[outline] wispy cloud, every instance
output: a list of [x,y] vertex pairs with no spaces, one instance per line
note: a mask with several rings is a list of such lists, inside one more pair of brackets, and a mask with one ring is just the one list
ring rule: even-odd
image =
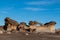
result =
[[15,7],[4,7],[6,8],[2,8],[2,10],[11,10]]
[[7,13],[12,10],[13,10],[14,7],[5,7],[0,9],[0,13]]
[[25,4],[32,5],[48,5],[53,4],[57,1],[31,1],[33,2],[28,2]]
[[56,11],[60,11],[60,8],[53,8],[55,9],[50,9]]
[[40,11],[47,10],[49,9],[37,8],[28,7],[23,9],[27,10],[36,11]]
[[1,13],[9,13],[6,11],[1,11]]

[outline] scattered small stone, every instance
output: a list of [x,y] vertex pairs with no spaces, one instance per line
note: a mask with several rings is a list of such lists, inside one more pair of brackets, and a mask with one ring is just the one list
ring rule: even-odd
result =
[[3,34],[3,31],[0,31],[0,34]]
[[11,34],[11,32],[7,32],[7,34]]
[[27,32],[25,35],[29,35]]

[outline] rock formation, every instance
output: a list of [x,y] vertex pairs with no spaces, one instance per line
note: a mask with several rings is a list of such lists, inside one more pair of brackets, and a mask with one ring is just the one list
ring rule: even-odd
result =
[[29,27],[25,22],[21,22],[18,27],[18,28],[20,32],[24,32],[28,30],[29,28]]
[[12,31],[12,30],[16,31],[18,24],[18,22],[9,18],[10,17],[6,17],[5,20],[5,24],[4,29],[8,31]]
[[40,26],[36,28],[36,32],[44,32],[55,33],[55,26],[56,22],[52,21],[51,21],[47,23],[46,23],[42,26]]

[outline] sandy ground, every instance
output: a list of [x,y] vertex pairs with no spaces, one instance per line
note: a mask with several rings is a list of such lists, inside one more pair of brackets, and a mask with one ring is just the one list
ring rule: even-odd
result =
[[60,40],[60,34],[56,35],[57,34],[38,34],[34,33],[27,35],[25,33],[21,33],[19,31],[18,33],[6,34],[8,33],[0,34],[0,40]]

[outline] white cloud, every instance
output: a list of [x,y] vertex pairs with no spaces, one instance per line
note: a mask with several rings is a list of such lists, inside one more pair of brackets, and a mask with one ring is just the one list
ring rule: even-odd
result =
[[28,7],[23,9],[28,10],[37,11],[41,11],[46,10],[48,9],[39,8],[36,8]]
[[31,5],[47,5],[54,4],[56,2],[54,1],[35,1],[31,2],[27,2],[26,4]]

